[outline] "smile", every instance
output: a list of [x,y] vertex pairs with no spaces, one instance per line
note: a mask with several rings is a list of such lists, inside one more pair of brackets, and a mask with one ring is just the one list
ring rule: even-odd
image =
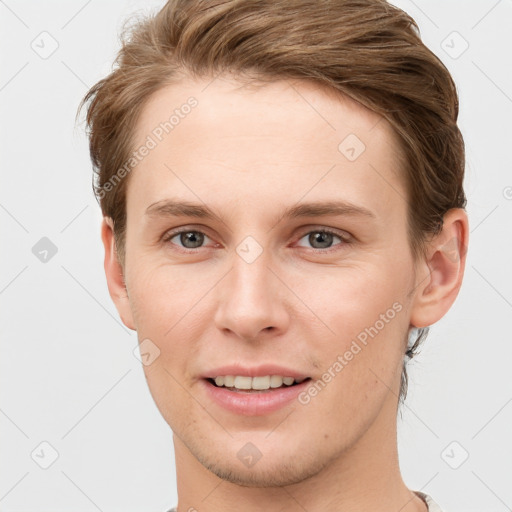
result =
[[[295,378],[274,375],[253,377],[243,376],[231,376],[227,375],[214,378],[205,378],[200,381],[207,396],[210,401],[224,410],[242,416],[263,416],[282,409],[296,401],[300,393],[304,391],[310,382],[311,378],[301,378],[299,383]],[[217,386],[216,381],[222,384]]]
[[222,387],[235,391],[239,391],[243,390],[248,391],[265,391],[272,389],[280,388],[284,386],[287,387],[303,382],[307,378],[300,378],[296,379],[292,377],[285,377],[277,375],[272,375],[252,377],[248,376],[237,376],[228,375],[224,376],[218,376],[213,379],[210,379],[215,386]]

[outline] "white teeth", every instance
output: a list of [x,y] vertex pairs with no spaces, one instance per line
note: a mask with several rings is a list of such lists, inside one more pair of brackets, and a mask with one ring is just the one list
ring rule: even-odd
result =
[[270,377],[270,387],[274,388],[281,387],[283,384],[283,378],[279,376],[275,375],[274,375]]
[[262,390],[269,389],[270,385],[270,376],[263,376],[259,377],[254,377],[252,380],[252,389]]
[[224,386],[229,387],[234,387],[235,376],[224,376]]
[[236,376],[234,380],[234,387],[238,389],[251,389],[252,379],[251,377],[241,376]]
[[295,383],[300,383],[305,379],[295,379],[292,377],[284,377],[276,375],[270,376],[260,376],[256,377],[240,376],[218,376],[214,379],[215,383],[218,387],[225,387],[234,388],[242,390],[267,390],[271,388],[278,388],[283,386],[290,386]]

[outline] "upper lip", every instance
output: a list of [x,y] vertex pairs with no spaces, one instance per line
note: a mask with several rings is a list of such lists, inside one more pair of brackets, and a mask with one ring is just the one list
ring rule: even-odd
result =
[[214,378],[220,376],[247,376],[252,377],[277,375],[284,377],[292,377],[295,379],[304,379],[310,377],[307,374],[285,367],[273,364],[265,364],[257,366],[244,366],[235,364],[233,365],[227,365],[209,370],[202,375],[203,378]]

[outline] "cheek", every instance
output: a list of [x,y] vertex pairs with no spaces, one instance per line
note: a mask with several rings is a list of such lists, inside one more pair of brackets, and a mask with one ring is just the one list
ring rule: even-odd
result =
[[204,287],[209,286],[209,281],[215,282],[207,276],[201,275],[190,266],[184,269],[160,264],[154,264],[141,256],[131,270],[127,283],[134,320],[138,331],[149,331],[160,339],[166,334],[170,335],[174,326],[191,314],[194,307],[204,294]]
[[[390,263],[386,265],[368,265],[363,269],[344,269],[337,278],[324,281],[322,288],[323,292],[317,296],[317,302],[311,307],[320,311],[319,315],[332,332],[326,337],[322,337],[323,343],[316,347],[312,346],[319,367],[323,373],[321,379],[332,394],[332,400],[344,402],[353,413],[357,413],[357,404],[367,400],[379,400],[388,390],[388,386],[395,390],[400,375],[403,358],[405,336],[409,326],[408,312],[409,304],[407,297],[410,284],[406,266]],[[322,389],[323,384],[319,382],[318,390]],[[325,404],[331,400],[326,397]],[[309,299],[315,301],[312,294]]]
[[190,385],[189,378],[195,366],[190,363],[200,359],[201,344],[195,342],[205,337],[205,330],[211,328],[211,313],[204,309],[208,307],[207,292],[213,288],[220,278],[215,274],[197,270],[193,265],[177,267],[166,264],[155,264],[141,256],[138,260],[138,266],[133,268],[128,286],[133,317],[139,340],[149,339],[157,347],[158,357],[152,365],[144,367],[146,377],[157,395],[161,389],[162,393],[179,394],[181,389],[172,376],[186,386]]
[[190,341],[197,337],[191,324],[195,322],[198,309],[196,305],[204,294],[204,290],[197,286],[198,278],[190,279],[191,270],[187,271],[162,265],[155,265],[141,257],[138,261],[137,267],[132,268],[131,278],[128,283],[130,302],[139,340],[142,343],[152,342],[147,345],[157,355],[151,363],[143,366],[149,389],[154,401],[164,418],[168,420],[186,422],[190,415],[184,411],[191,411],[195,406],[189,395],[183,388],[190,389],[191,383],[188,361],[196,359],[198,347]]
[[303,275],[297,283],[296,288],[302,300],[331,331],[329,337],[343,343],[350,339],[355,338],[361,333],[361,338],[364,342],[364,333],[374,325],[381,334],[386,335],[402,331],[408,300],[407,295],[410,285],[408,269],[405,263],[397,265],[392,262],[375,261],[336,268],[320,268],[314,273]]

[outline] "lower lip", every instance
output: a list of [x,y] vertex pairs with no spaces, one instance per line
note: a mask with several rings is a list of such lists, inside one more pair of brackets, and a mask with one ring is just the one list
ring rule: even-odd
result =
[[202,382],[208,395],[215,403],[228,410],[237,414],[249,416],[264,415],[280,409],[294,400],[310,384],[310,379],[298,384],[287,387],[272,388],[267,391],[254,392],[232,391],[226,388],[216,386],[206,379],[202,379]]

